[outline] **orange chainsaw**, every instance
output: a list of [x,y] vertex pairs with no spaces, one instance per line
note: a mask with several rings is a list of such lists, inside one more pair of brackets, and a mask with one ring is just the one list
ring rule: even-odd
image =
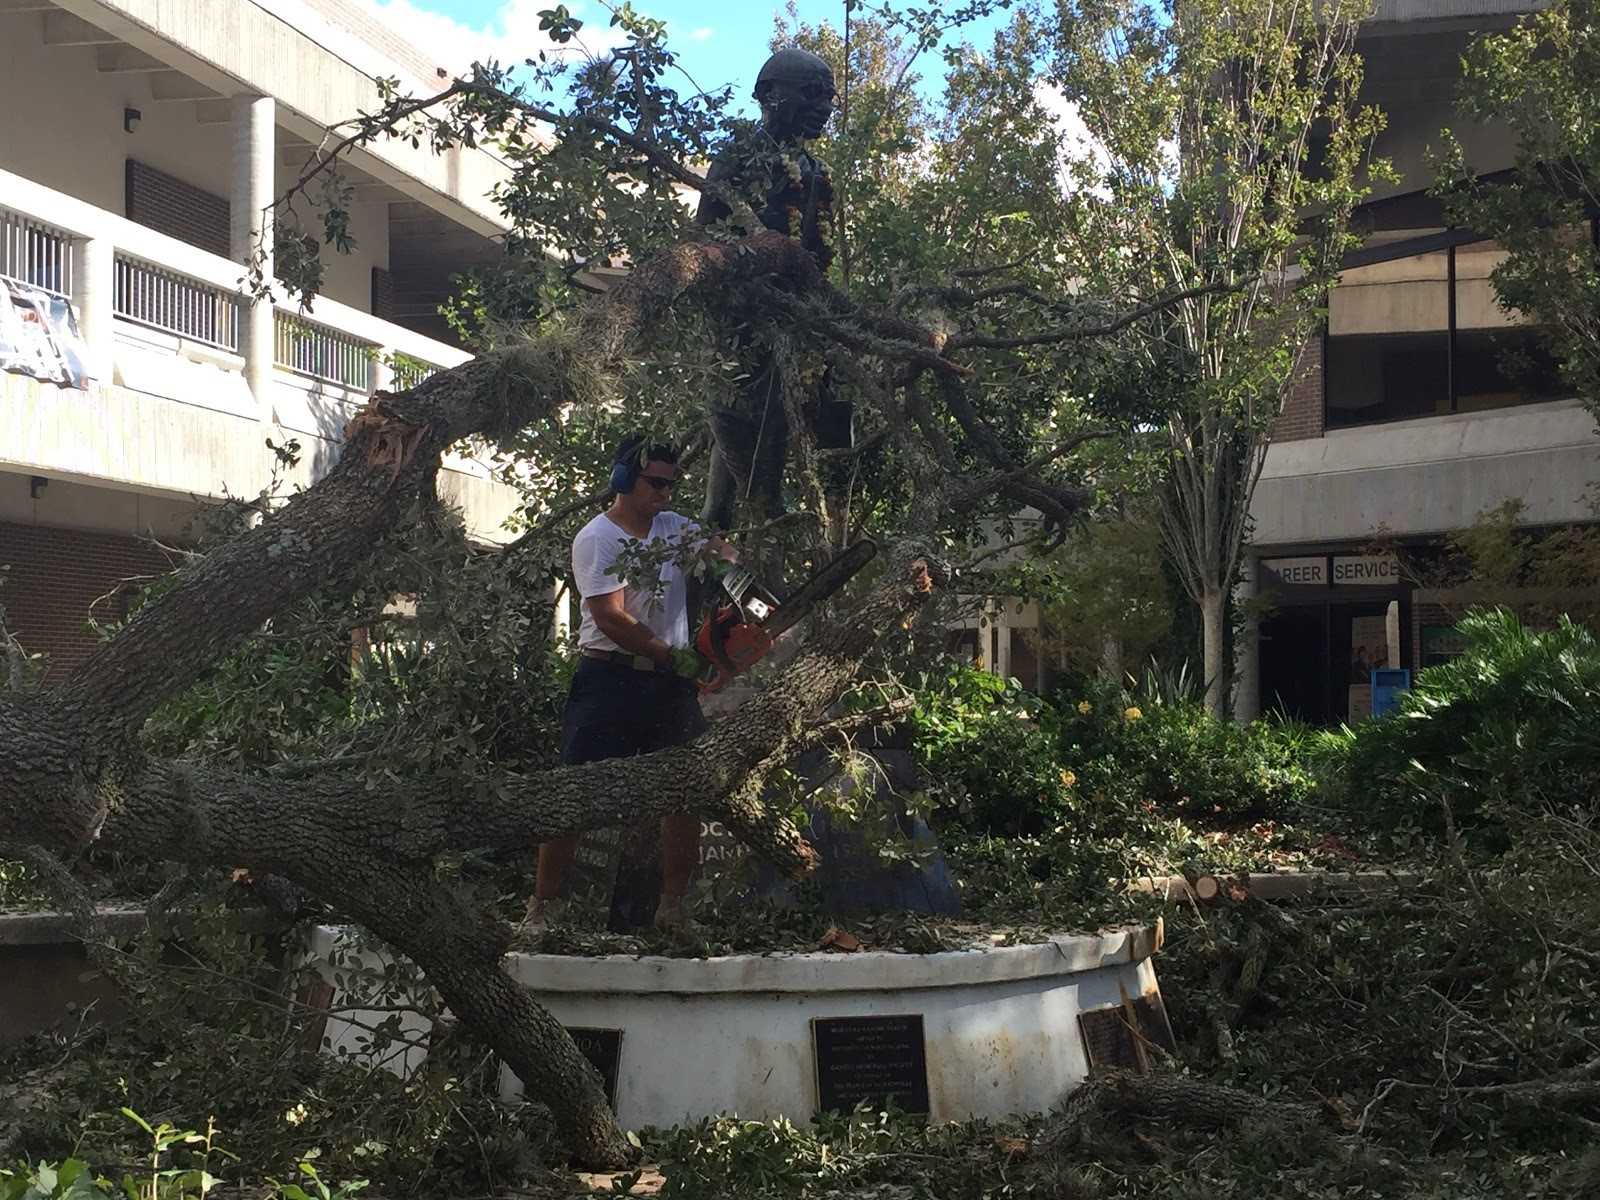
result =
[[708,664],[697,681],[702,694],[720,691],[733,677],[746,672],[770,651],[777,639],[857,574],[876,555],[876,543],[865,539],[847,548],[799,587],[787,600],[780,601],[745,568],[733,567],[721,579],[722,595],[705,618],[695,639],[695,650]]

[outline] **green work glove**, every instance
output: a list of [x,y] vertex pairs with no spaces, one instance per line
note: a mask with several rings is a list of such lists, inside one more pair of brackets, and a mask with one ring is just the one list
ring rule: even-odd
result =
[[677,675],[686,679],[695,679],[701,672],[704,665],[703,661],[697,653],[687,648],[672,648],[668,666]]

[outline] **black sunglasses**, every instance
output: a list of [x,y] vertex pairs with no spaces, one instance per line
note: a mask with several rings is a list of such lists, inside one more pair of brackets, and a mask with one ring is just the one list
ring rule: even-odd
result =
[[674,488],[677,479],[650,475],[642,475],[638,477],[650,485],[654,490],[662,491]]

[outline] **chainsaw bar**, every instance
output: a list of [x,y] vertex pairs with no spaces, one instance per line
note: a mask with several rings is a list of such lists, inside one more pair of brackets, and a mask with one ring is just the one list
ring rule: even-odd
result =
[[809,579],[793,594],[780,602],[775,612],[760,626],[774,640],[809,614],[818,604],[838,591],[876,556],[877,544],[869,539],[863,539],[847,548]]

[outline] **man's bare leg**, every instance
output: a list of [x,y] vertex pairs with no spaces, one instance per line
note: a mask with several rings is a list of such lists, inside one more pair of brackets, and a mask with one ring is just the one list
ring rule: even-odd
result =
[[691,813],[675,813],[662,817],[661,825],[662,892],[654,922],[658,929],[678,925],[683,921],[682,903],[698,863],[701,823],[699,815]]
[[576,857],[581,835],[574,834],[540,843],[535,888],[524,918],[522,929],[527,932],[539,932],[547,920],[550,903],[559,897],[567,875]]

